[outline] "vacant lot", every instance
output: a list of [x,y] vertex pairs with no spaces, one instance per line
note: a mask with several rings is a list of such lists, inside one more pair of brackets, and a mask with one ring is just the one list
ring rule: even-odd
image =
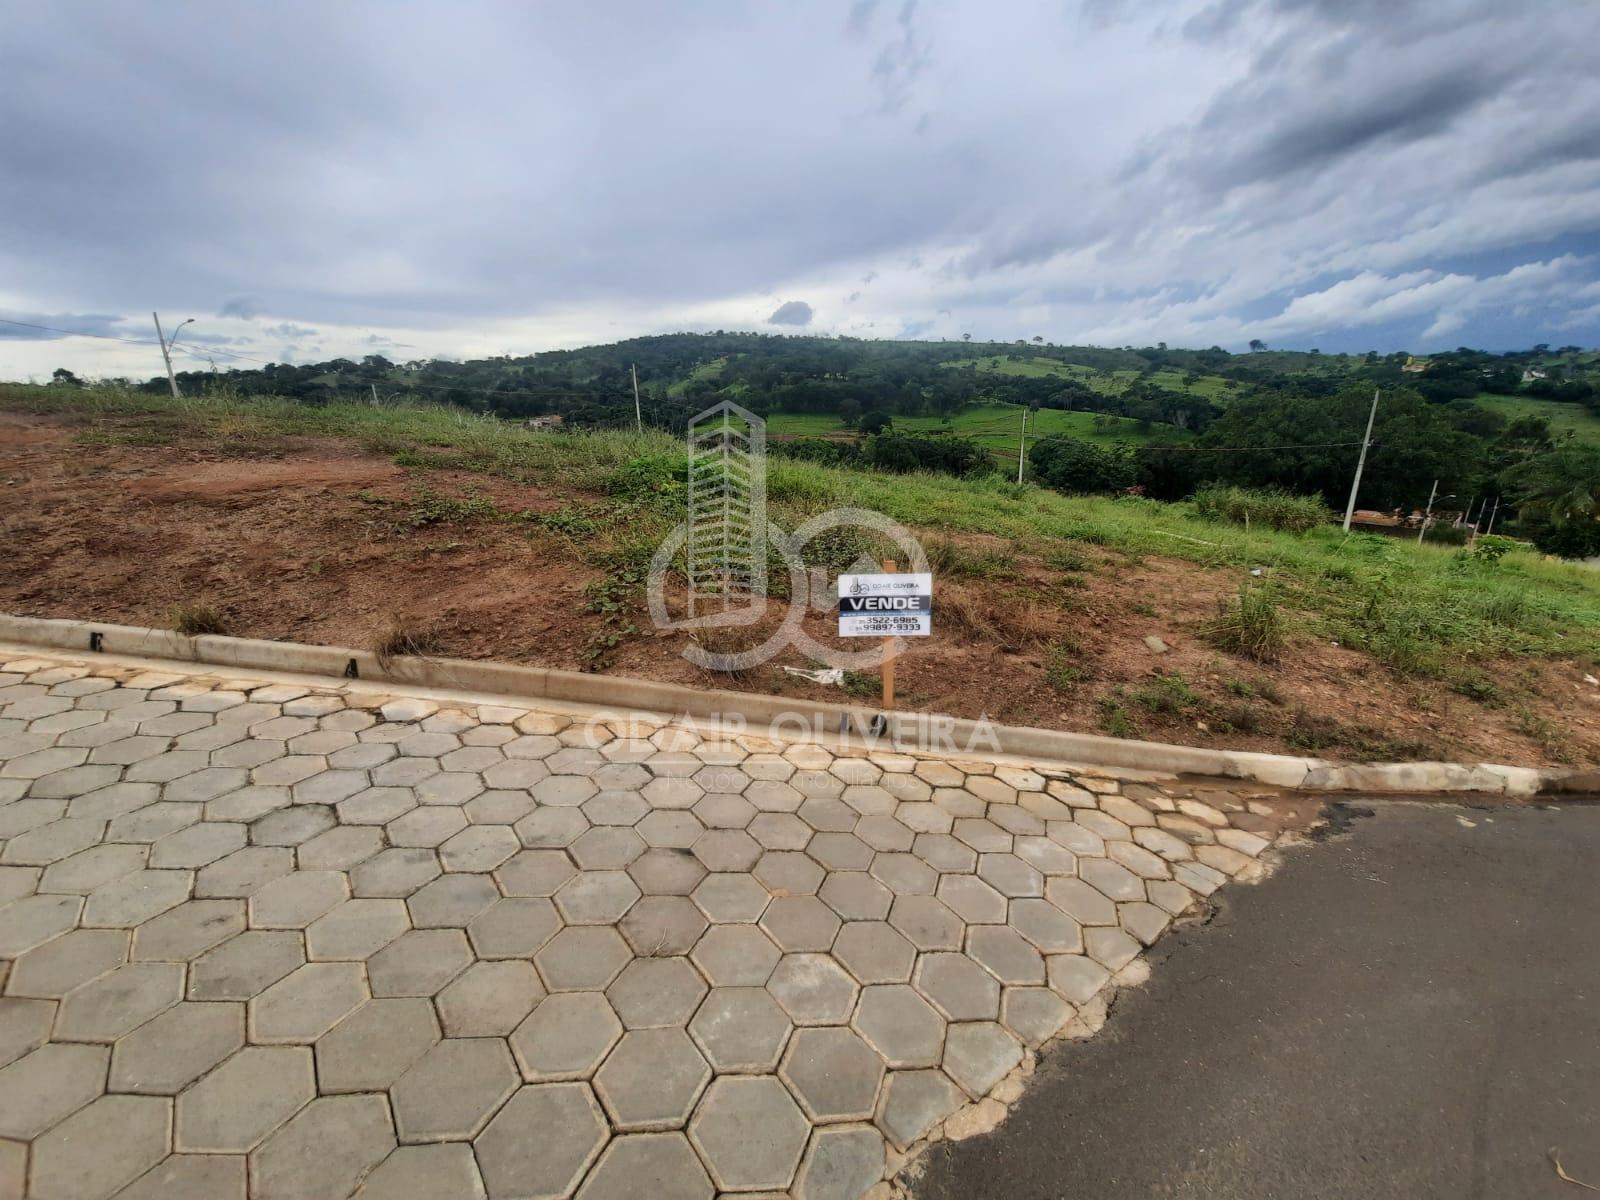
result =
[[[837,696],[766,665],[735,678],[706,675],[680,658],[684,634],[658,633],[642,610],[642,571],[657,543],[683,516],[681,449],[665,435],[537,434],[438,408],[314,407],[0,387],[0,527],[9,569],[0,574],[0,610],[168,625],[180,608],[207,610],[239,634],[537,663],[805,696]],[[1187,505],[1069,497],[998,481],[857,473],[774,459],[769,484],[771,516],[785,530],[830,507],[857,503],[916,526],[938,572],[938,634],[902,663],[899,686],[907,704],[969,716],[1199,744],[1383,758],[1442,756],[1529,763],[1600,761],[1600,689],[1589,683],[1600,629],[1600,576],[1516,552],[1499,561],[1323,528],[1298,536],[1198,520]],[[1215,635],[1219,613],[1236,607],[1240,586],[1281,625],[1288,642],[1273,662],[1241,656]],[[833,573],[880,546],[846,536],[811,544],[811,561]],[[812,612],[806,629],[829,641],[830,613]],[[851,676],[848,691],[870,697],[876,680]]]

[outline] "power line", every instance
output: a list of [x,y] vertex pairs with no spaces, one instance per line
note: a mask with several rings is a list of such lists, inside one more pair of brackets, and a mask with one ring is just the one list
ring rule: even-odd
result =
[[140,345],[158,345],[154,340],[121,337],[114,335],[64,329],[46,325],[0,318],[0,323],[20,327],[59,333],[70,336],[88,337]]
[[1178,444],[1174,445],[1158,444],[1154,445],[1148,444],[1136,448],[1142,450],[1210,452],[1273,451],[1320,448],[1332,448],[1358,446],[1362,444],[1361,440],[1352,441],[1324,443],[1291,444],[1271,446],[1219,447]]

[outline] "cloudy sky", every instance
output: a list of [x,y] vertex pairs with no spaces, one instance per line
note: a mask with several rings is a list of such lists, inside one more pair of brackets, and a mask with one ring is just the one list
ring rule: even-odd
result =
[[[0,319],[132,339],[150,338],[149,310],[194,321],[180,343],[223,364],[383,353],[393,358],[521,353],[661,331],[722,328],[895,337],[1045,338],[1057,342],[1242,346],[1250,339],[1327,351],[1600,342],[1600,4],[1578,0],[1084,0],[1080,3],[878,0],[802,3],[386,4],[0,3]],[[155,374],[155,347],[0,324],[0,379],[43,375],[59,364],[93,374]]]

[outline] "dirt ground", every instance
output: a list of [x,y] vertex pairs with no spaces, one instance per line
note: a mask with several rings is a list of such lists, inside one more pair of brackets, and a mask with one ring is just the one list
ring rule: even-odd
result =
[[[824,699],[841,693],[785,675],[780,665],[807,665],[794,653],[740,676],[711,675],[681,658],[684,633],[654,631],[645,612],[589,613],[586,586],[601,577],[576,545],[529,522],[484,517],[429,501],[487,498],[499,513],[555,512],[570,498],[484,475],[398,466],[347,441],[302,438],[140,445],[138,437],[88,437],[56,418],[0,413],[0,611],[170,627],[179,605],[212,605],[237,635],[372,648],[398,629],[427,635],[430,652]],[[1228,574],[1177,560],[1127,560],[1117,553],[1085,546],[1083,570],[1067,574],[1022,555],[1003,587],[969,579],[940,582],[935,617],[938,636],[914,647],[897,668],[903,706],[1012,723],[1099,732],[1126,717],[1126,734],[1195,745],[1375,758],[1435,757],[1529,764],[1600,762],[1600,694],[1574,662],[1519,660],[1484,665],[1512,702],[1486,707],[1433,682],[1402,678],[1354,650],[1301,638],[1273,668],[1234,658],[1208,647],[1194,632],[1237,584]],[[818,640],[833,644],[831,613],[813,612],[805,627]],[[1180,674],[1193,696],[1170,705],[1160,675]],[[1170,648],[1154,654],[1142,640],[1151,634]]]

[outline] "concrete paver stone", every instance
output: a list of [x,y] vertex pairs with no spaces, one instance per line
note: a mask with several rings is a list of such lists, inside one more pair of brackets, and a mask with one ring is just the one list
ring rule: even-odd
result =
[[523,1086],[508,1100],[473,1143],[477,1160],[490,1196],[569,1197],[608,1141],[607,1121],[589,1085],[582,1083],[553,1083]]
[[697,1099],[711,1079],[711,1069],[683,1028],[641,1029],[626,1033],[594,1077],[595,1089],[617,1130],[629,1131],[681,1128],[687,1121]]
[[891,1147],[904,1152],[955,1115],[952,1137],[983,1127],[1003,1110],[991,1093],[1173,924],[1267,850],[1272,822],[1235,795],[1116,780],[1106,773],[712,736],[680,725],[592,727],[567,715],[338,686],[264,682],[184,665],[157,672],[65,656],[0,662],[0,1136],[0,1193],[72,1200],[271,1200],[314,1196],[709,1200],[715,1193],[809,1200],[876,1198]]
[[715,1191],[698,1156],[683,1135],[678,1133],[639,1133],[613,1138],[577,1194],[578,1200],[641,1200],[641,1186],[651,1200],[710,1200]]
[[512,1034],[509,1041],[523,1076],[529,1082],[551,1082],[590,1078],[624,1032],[622,1023],[602,993],[591,991],[558,993],[543,1000]]
[[790,1185],[812,1127],[781,1082],[772,1076],[726,1076],[716,1081],[707,1092],[688,1127],[688,1134],[720,1189],[733,1191],[782,1190]]
[[447,1038],[435,1044],[394,1083],[390,1090],[395,1129],[401,1142],[410,1143],[472,1139],[481,1130],[519,1084],[519,1076],[505,1041],[497,1038]]

